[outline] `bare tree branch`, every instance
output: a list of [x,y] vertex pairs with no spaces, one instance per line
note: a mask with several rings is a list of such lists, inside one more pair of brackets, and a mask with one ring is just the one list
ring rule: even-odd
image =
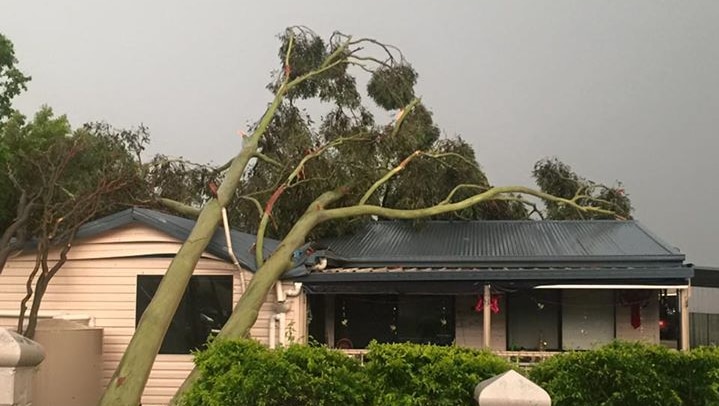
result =
[[253,154],[253,157],[255,157],[269,164],[282,169],[283,165],[281,163],[258,151]]
[[156,201],[164,206],[180,214],[195,218],[199,215],[200,209],[190,206],[172,199],[160,197]]

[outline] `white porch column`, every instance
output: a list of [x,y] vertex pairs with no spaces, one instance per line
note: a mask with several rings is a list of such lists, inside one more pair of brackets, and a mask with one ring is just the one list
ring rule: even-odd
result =
[[686,351],[690,349],[690,334],[689,311],[689,299],[691,287],[683,289],[677,289],[678,298],[678,302],[680,309],[680,348],[682,351]]
[[491,349],[491,290],[489,284],[484,284],[484,295],[483,302],[484,300],[483,313],[483,347],[487,349]]

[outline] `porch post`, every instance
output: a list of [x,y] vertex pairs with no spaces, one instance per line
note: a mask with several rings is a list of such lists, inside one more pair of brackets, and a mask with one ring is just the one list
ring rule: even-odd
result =
[[325,295],[325,333],[326,343],[329,348],[335,348],[335,295]]
[[679,306],[680,306],[680,348],[682,351],[686,351],[690,349],[690,334],[689,311],[689,304],[690,286],[689,288],[677,290]]
[[491,349],[491,292],[489,284],[484,284],[484,293],[483,320],[483,347],[487,349]]

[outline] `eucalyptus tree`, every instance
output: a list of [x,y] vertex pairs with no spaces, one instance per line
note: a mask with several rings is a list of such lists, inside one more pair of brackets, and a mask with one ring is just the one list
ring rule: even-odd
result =
[[[257,318],[260,307],[273,284],[292,266],[293,254],[318,227],[337,221],[375,216],[383,218],[417,219],[459,212],[469,216],[477,206],[481,213],[505,210],[510,213],[524,213],[522,206],[532,204],[525,195],[549,200],[587,212],[612,213],[610,209],[587,205],[573,198],[562,198],[522,186],[492,187],[479,169],[465,142],[441,139],[428,110],[414,92],[417,74],[398,49],[370,38],[357,38],[334,32],[327,41],[305,27],[291,27],[280,36],[280,64],[269,87],[274,95],[262,117],[244,136],[239,154],[214,175],[199,208],[166,201],[175,208],[197,215],[196,225],[169,266],[155,295],[142,316],[124,355],[109,383],[101,401],[103,405],[137,405],[165,333],[195,267],[225,211],[236,200],[245,201],[253,214],[237,220],[253,225],[257,232],[256,265],[258,269],[217,339],[246,336]],[[357,85],[357,73],[369,74],[367,94],[380,110],[392,112],[394,117],[387,124],[377,124],[368,107],[364,106]],[[329,109],[316,126],[301,106],[302,102],[316,100]],[[262,257],[263,240],[268,231],[281,235],[281,242],[270,256]],[[418,193],[407,197],[407,189],[417,190],[415,184],[440,187],[444,195]],[[198,372],[193,372],[179,393],[196,379]],[[300,212],[296,210],[298,202],[304,207]]]
[[552,201],[545,201],[547,219],[560,220],[600,219],[621,217],[631,219],[632,207],[631,201],[622,184],[618,182],[611,187],[585,178],[574,172],[570,166],[555,158],[545,158],[535,164],[532,174],[538,186],[543,192],[568,199],[573,199],[583,205],[610,209],[613,213],[609,214],[595,211],[590,212],[579,210],[571,206],[559,204]]

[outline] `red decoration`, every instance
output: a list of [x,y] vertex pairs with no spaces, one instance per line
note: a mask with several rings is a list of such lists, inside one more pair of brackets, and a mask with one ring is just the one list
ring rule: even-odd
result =
[[630,310],[630,322],[633,328],[636,329],[640,327],[641,325],[641,306],[638,304],[632,304]]
[[[496,314],[500,312],[499,305],[499,295],[491,295],[489,306],[492,313]],[[483,311],[484,305],[484,300],[483,296],[478,296],[478,300],[474,308],[475,311],[479,313]]]
[[630,324],[635,329],[641,327],[641,309],[647,306],[652,292],[648,290],[632,290],[622,292],[619,297],[620,302],[622,305],[630,307]]

